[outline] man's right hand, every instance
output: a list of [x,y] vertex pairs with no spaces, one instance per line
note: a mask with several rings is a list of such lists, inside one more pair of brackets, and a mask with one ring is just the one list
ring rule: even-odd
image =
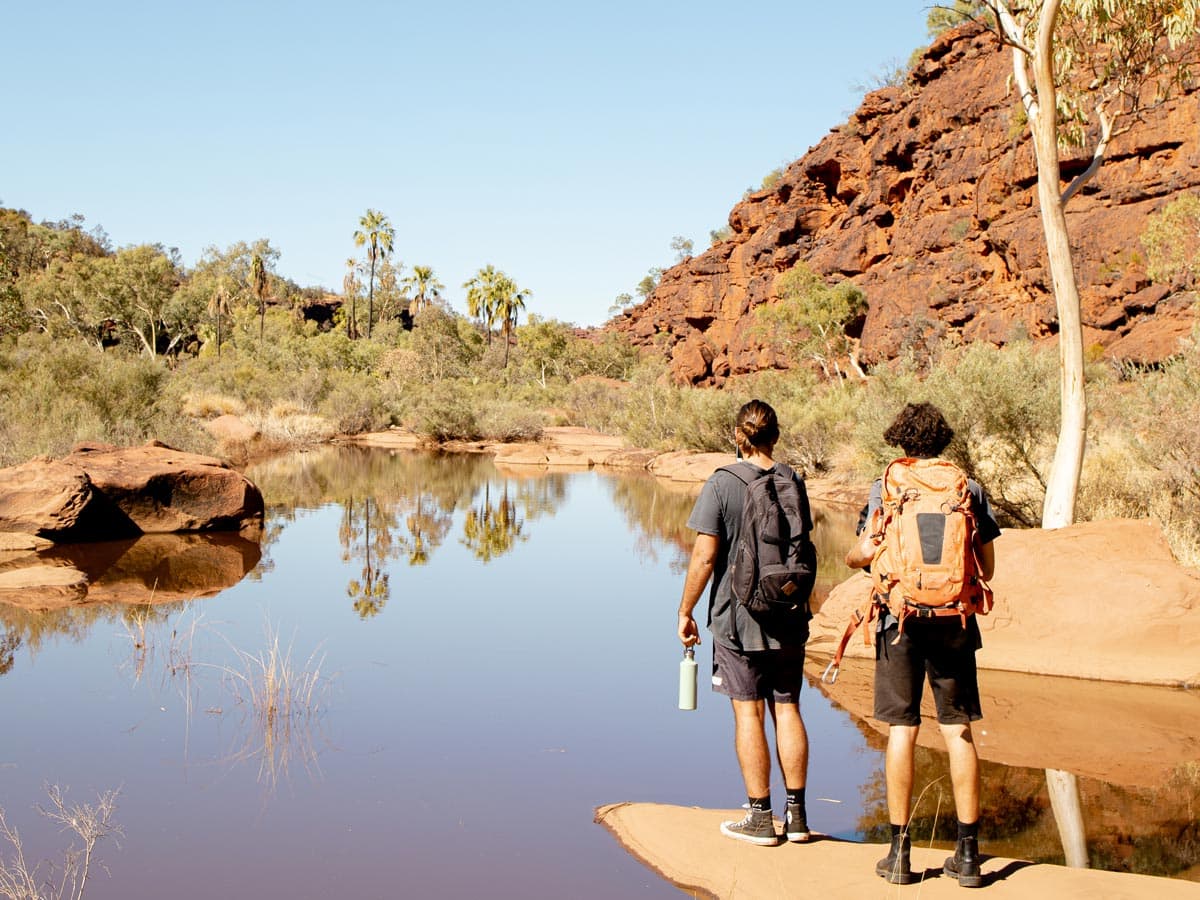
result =
[[702,643],[701,642],[697,625],[692,615],[680,613],[679,618],[678,635],[685,648]]

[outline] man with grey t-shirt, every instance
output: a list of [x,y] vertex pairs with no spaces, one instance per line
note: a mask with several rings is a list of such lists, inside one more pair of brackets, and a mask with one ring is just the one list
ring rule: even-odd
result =
[[[713,637],[713,687],[731,698],[735,723],[735,746],[748,798],[748,812],[744,820],[723,822],[722,833],[735,839],[766,846],[778,844],[771,808],[770,789],[771,754],[766,734],[766,714],[774,721],[777,754],[788,794],[784,833],[789,841],[804,842],[810,838],[805,809],[805,790],[808,756],[807,735],[799,707],[809,615],[806,606],[794,612],[755,616],[733,598],[729,575],[729,557],[738,544],[746,484],[777,470],[772,454],[780,433],[775,413],[768,404],[753,399],[739,410],[733,434],[741,462],[716,471],[704,486],[687,524],[697,532],[680,604],[678,634],[685,647],[701,643],[693,612],[711,578],[707,624]],[[797,478],[804,528],[811,532],[811,516],[803,480]]]

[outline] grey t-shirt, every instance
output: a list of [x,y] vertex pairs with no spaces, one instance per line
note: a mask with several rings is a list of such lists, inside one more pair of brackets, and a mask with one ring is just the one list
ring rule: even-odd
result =
[[[709,594],[708,627],[715,641],[731,648],[748,652],[777,649],[804,644],[808,636],[808,617],[804,614],[779,614],[757,619],[733,599],[729,576],[729,557],[739,538],[746,485],[736,474],[719,469],[706,481],[686,525],[694,531],[718,537],[719,545]],[[743,469],[743,477],[752,479],[775,469],[765,470],[745,460],[735,464]],[[802,479],[798,478],[803,514],[810,531],[811,523],[806,490]]]

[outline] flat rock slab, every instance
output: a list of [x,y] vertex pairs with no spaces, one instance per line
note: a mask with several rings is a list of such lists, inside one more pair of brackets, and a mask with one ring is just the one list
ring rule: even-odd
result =
[[[609,829],[626,850],[676,886],[726,900],[776,900],[787,897],[814,897],[853,900],[878,897],[947,898],[963,899],[962,888],[941,872],[947,851],[913,846],[912,857],[914,871],[926,871],[923,882],[907,886],[891,886],[874,874],[875,864],[888,850],[883,844],[864,844],[814,836],[811,843],[763,847],[737,842],[720,834],[720,822],[743,817],[744,810],[722,811],[644,803],[621,803],[598,808],[595,819]],[[991,856],[982,863],[987,898],[1021,900],[1096,900],[1179,900],[1200,898],[1200,884],[1156,877],[1061,867]]]
[[[1188,771],[1200,757],[1200,696],[1197,692],[1150,685],[1126,684],[987,670],[979,674],[983,718],[972,726],[974,741],[981,760],[1027,769],[1060,769],[1111,784],[1155,790],[1169,783],[1174,774]],[[846,659],[835,685],[816,682],[818,688],[839,707],[851,713],[861,728],[871,728],[884,738],[889,727],[873,717],[874,660]],[[918,732],[917,743],[945,754],[946,748],[939,729],[928,724]],[[927,690],[921,708],[927,724],[936,721],[932,698]],[[819,680],[825,661],[810,660],[805,672]]]
[[[995,606],[990,615],[978,617],[984,644],[977,657],[980,668],[1092,679],[1185,687],[1200,685],[1200,573],[1179,566],[1158,527],[1148,520],[1112,520],[1083,523],[1056,530],[1006,530],[996,542]],[[809,652],[831,657],[853,610],[868,603],[871,579],[858,573],[833,589],[812,622]],[[863,643],[861,630],[851,639],[846,655],[873,659],[874,648]]]

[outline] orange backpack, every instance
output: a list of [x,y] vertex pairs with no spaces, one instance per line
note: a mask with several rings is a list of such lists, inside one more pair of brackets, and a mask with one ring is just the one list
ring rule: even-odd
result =
[[[900,458],[888,465],[882,480],[882,502],[867,525],[875,550],[869,570],[873,584],[871,609],[855,611],[824,678],[832,683],[850,637],[860,625],[873,621],[884,607],[897,618],[901,634],[908,616],[923,618],[957,615],[965,627],[968,615],[989,613],[993,603],[992,592],[982,577],[976,538],[977,527],[967,477],[956,465],[941,459]],[[863,636],[870,643],[870,628]]]

